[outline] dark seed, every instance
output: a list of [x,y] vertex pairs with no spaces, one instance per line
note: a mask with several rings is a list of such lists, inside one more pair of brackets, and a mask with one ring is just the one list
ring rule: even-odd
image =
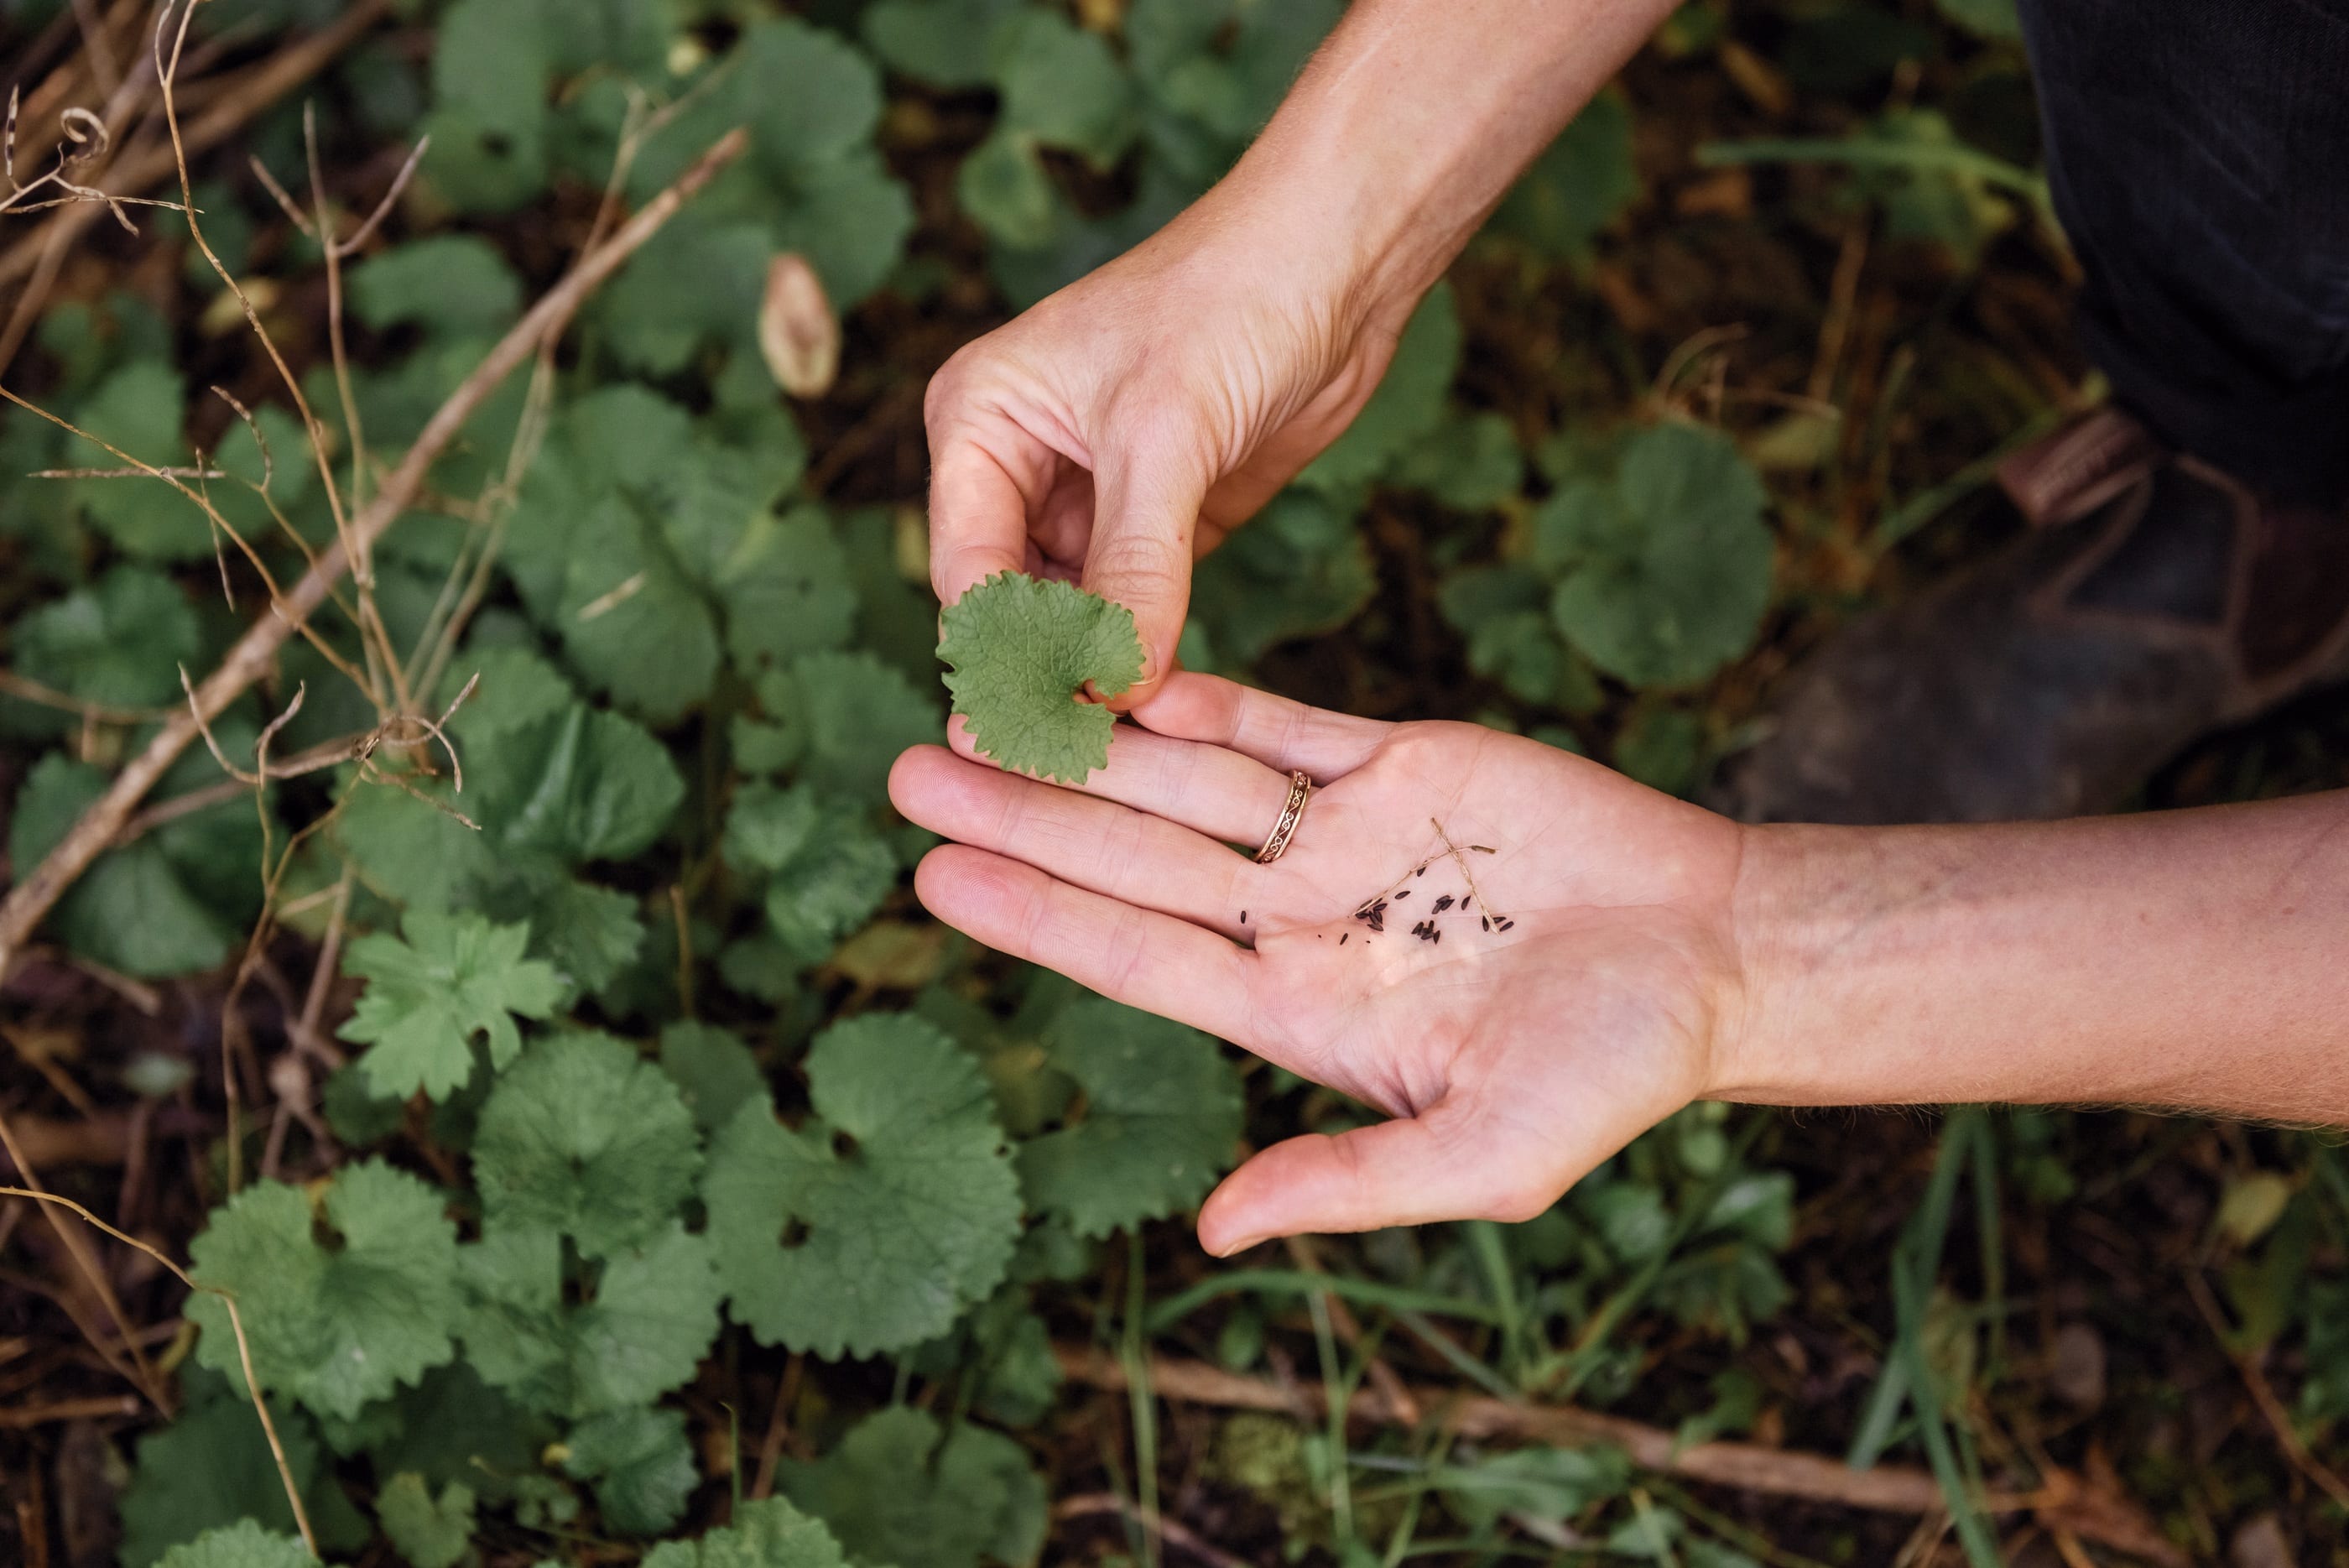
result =
[[1423,876],[1427,867],[1424,862],[1414,870],[1414,876]]
[[1498,928],[1501,931],[1506,931],[1513,928],[1516,922],[1512,919],[1504,919]]
[[1464,913],[1473,902],[1473,895],[1462,897],[1461,907]]
[[1489,917],[1480,917],[1480,923],[1484,930],[1491,931],[1492,926]]
[[1247,913],[1244,909],[1239,915],[1239,923],[1244,925],[1247,923]]
[[1340,945],[1344,945],[1350,937],[1350,932],[1341,933]]
[[1435,942],[1440,944],[1443,933],[1441,929],[1437,929],[1433,934],[1432,940]]
[[1433,907],[1435,911],[1440,912],[1450,907],[1454,901],[1453,896],[1447,894],[1440,897]]
[[1398,891],[1392,896],[1394,899],[1399,900],[1409,898],[1411,893],[1407,890]]

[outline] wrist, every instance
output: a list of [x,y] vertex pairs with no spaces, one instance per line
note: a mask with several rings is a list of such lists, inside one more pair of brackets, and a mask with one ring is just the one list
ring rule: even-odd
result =
[[1819,1043],[1835,1039],[1835,1023],[1826,1015],[1817,981],[1837,940],[1826,933],[1838,901],[1826,896],[1826,883],[1851,881],[1830,865],[1859,846],[1847,831],[1775,825],[1743,826],[1738,870],[1730,899],[1730,941],[1737,981],[1722,1012],[1706,1098],[1769,1104],[1816,1104],[1832,1094],[1821,1080]]

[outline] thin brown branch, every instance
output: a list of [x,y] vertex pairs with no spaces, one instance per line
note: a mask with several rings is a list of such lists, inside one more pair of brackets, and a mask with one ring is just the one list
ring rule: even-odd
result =
[[[1672,1430],[1570,1406],[1521,1403],[1422,1386],[1412,1395],[1444,1428],[1464,1438],[1501,1438],[1565,1447],[1614,1446],[1642,1469],[1700,1482],[1876,1511],[1922,1514],[1943,1509],[1942,1491],[1928,1471],[1886,1465],[1857,1471],[1837,1459],[1729,1440],[1682,1446]],[[1228,1372],[1203,1363],[1153,1356],[1148,1370],[1154,1395],[1173,1402],[1279,1412],[1318,1424],[1328,1413],[1319,1385],[1286,1385]],[[1113,1392],[1125,1388],[1125,1370],[1116,1356],[1092,1346],[1060,1345],[1055,1355],[1070,1380]],[[1374,1387],[1354,1393],[1348,1407],[1350,1418],[1372,1424],[1402,1425],[1402,1417]],[[2029,1507],[2033,1499],[1994,1492],[1982,1501],[1992,1512]]]
[[775,1476],[791,1434],[790,1413],[798,1394],[803,1374],[803,1355],[794,1352],[778,1380],[777,1390],[761,1450],[759,1463],[748,1498],[754,1501],[763,1500],[771,1494]]
[[[109,1277],[92,1254],[83,1235],[45,1205],[43,1214],[115,1328],[128,1352],[130,1365],[124,1374],[160,1413],[171,1415],[169,1395],[140,1345]],[[6,1116],[0,1114],[0,1148],[5,1148],[21,1180],[36,1195],[46,1196],[36,1170],[17,1141]],[[109,1346],[93,1335],[91,1344],[111,1364],[119,1366]]]
[[1112,1513],[1122,1515],[1158,1538],[1163,1543],[1220,1568],[1250,1568],[1247,1562],[1206,1540],[1185,1525],[1112,1492],[1069,1497],[1053,1507],[1054,1518],[1067,1520]]
[[94,1418],[99,1419],[136,1416],[140,1401],[131,1396],[104,1396],[34,1405],[0,1408],[0,1428],[22,1429],[53,1423]]
[[[96,1229],[150,1257],[191,1290],[215,1295],[223,1303],[239,1355],[241,1369],[264,1431],[302,1540],[314,1557],[317,1551],[315,1534],[274,1420],[254,1372],[249,1344],[234,1293],[220,1287],[198,1284],[174,1260],[155,1247],[110,1225],[78,1202],[35,1189],[0,1186],[0,1196],[29,1199],[47,1210],[51,1204],[69,1210]],[[5,1131],[5,1122],[0,1119],[0,1131]],[[19,1169],[30,1179],[20,1162]]]
[[[296,41],[223,87],[219,103],[187,126],[182,140],[190,157],[218,145],[321,69],[390,13],[391,0],[354,0],[328,27]],[[16,282],[35,269],[55,233],[67,243],[94,218],[95,208],[80,202],[63,209],[36,231],[0,254],[0,288]],[[175,158],[170,147],[159,145],[119,157],[110,173],[111,183],[124,194],[154,185],[175,173]]]
[[[321,554],[317,565],[286,593],[283,603],[251,626],[215,670],[196,689],[193,711],[173,715],[42,861],[26,872],[0,905],[0,976],[49,907],[126,824],[137,804],[199,733],[195,715],[216,716],[264,674],[296,626],[316,611],[351,562],[340,541]],[[723,168],[747,150],[748,133],[739,129],[722,138],[599,247],[586,254],[516,324],[434,415],[351,527],[355,539],[370,545],[398,518],[435,461],[493,390],[568,321],[584,301]]]
[[2229,1324],[2198,1267],[2189,1267],[2184,1273],[2189,1294],[2241,1378],[2250,1396],[2285,1458],[2302,1475],[2343,1508],[2349,1509],[2349,1484],[2309,1449],[2253,1355],[2235,1349]]
[[137,709],[88,702],[38,681],[6,670],[0,670],[0,693],[13,698],[76,713],[88,721],[120,724],[141,724],[167,716],[173,711],[166,708]]

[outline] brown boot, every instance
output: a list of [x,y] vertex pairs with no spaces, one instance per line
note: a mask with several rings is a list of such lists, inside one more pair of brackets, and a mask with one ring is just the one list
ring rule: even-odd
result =
[[1713,804],[1744,820],[1869,824],[2052,818],[2112,809],[2187,743],[2329,679],[2349,678],[2349,509],[2268,503],[2226,474],[2162,447],[2135,419],[2115,409],[2084,418],[2004,463],[2000,482],[2032,529],[1981,566],[1852,625],[1794,676],[1766,737],[1732,765]]

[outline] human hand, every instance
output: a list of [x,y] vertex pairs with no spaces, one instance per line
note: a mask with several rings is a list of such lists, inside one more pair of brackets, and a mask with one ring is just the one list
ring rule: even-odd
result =
[[[1208,1031],[1380,1109],[1394,1119],[1336,1137],[1298,1137],[1260,1152],[1226,1179],[1202,1210],[1198,1232],[1207,1251],[1225,1255],[1277,1236],[1469,1218],[1529,1219],[1625,1142],[1714,1085],[1744,1000],[1732,917],[1744,830],[1540,742],[1459,723],[1389,724],[1323,711],[1205,675],[1177,674],[1118,728],[1108,763],[1078,791],[1008,774],[972,754],[967,735],[901,755],[891,775],[892,799],[909,819],[960,842],[934,849],[916,872],[918,895],[936,915],[989,946],[1054,969],[1104,994]],[[1291,847],[1269,867],[1226,846],[1258,844],[1281,810],[1292,768],[1318,782]]]
[[925,409],[933,466],[931,577],[943,604],[1000,570],[1071,579],[1132,609],[1146,654],[1143,680],[1114,703],[1123,709],[1144,701],[1174,666],[1195,561],[1256,511],[1349,424],[1382,377],[1419,286],[1372,300],[1326,238],[1286,234],[1283,220],[1239,216],[1240,196],[1225,191],[1210,197],[1145,243],[959,351],[932,379]]

